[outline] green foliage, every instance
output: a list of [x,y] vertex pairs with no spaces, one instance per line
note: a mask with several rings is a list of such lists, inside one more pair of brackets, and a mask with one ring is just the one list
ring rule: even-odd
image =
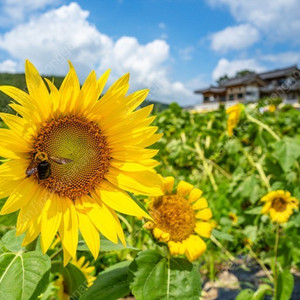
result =
[[147,250],[139,253],[137,258],[131,263],[130,268],[132,275],[131,288],[133,293],[137,299],[145,300],[160,299],[195,299],[199,299],[201,288],[201,282],[199,273],[196,266],[181,258],[170,258],[162,256],[160,253],[151,250]]
[[113,300],[118,299],[125,296],[129,294],[130,290],[129,285],[130,283],[128,279],[128,274],[130,261],[125,261],[116,264],[108,268],[104,271],[99,274],[97,279],[88,291],[81,296],[79,300],[86,300],[90,299],[99,300]]

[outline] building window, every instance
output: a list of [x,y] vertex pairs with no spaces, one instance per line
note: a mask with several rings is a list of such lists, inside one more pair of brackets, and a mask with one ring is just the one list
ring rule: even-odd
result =
[[204,99],[204,101],[209,101],[209,97],[207,96],[205,96]]
[[244,94],[242,93],[238,93],[238,99],[242,99],[244,96]]
[[234,100],[234,94],[230,94],[229,96],[229,100]]

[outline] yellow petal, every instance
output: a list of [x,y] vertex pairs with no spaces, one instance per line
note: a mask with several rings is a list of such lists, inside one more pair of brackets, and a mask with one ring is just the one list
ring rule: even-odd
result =
[[39,187],[32,195],[31,201],[28,202],[25,206],[21,208],[18,216],[17,225],[17,235],[19,235],[26,231],[29,227],[32,220],[36,220],[38,217],[42,215],[42,212],[47,199],[45,196],[44,198],[44,196],[46,192],[44,188]]
[[77,201],[75,206],[77,211],[79,224],[79,229],[84,239],[94,258],[96,259],[98,256],[100,248],[100,239],[99,232],[93,224],[89,218],[86,210],[82,210],[79,206],[79,209],[77,203],[78,199]]
[[131,172],[149,170],[150,168],[150,170],[159,165],[159,162],[149,159],[150,160],[146,160],[138,162],[129,162],[117,160],[112,160],[110,161],[110,165],[117,169]]
[[42,250],[44,254],[46,253],[53,240],[53,239],[57,232],[61,222],[62,216],[62,207],[61,202],[62,202],[58,195],[49,193],[46,194],[46,195],[48,199],[47,199],[43,212],[42,216],[41,229],[41,244]]
[[201,236],[208,238],[210,237],[212,230],[212,225],[210,223],[206,222],[197,222],[196,224],[195,231]]
[[59,234],[63,245],[71,256],[71,257],[75,257],[77,248],[78,240],[78,218],[73,201],[68,198],[62,198],[61,196],[62,214],[62,218],[61,223],[59,229]]
[[177,188],[177,194],[182,196],[184,197],[190,193],[193,188],[193,185],[190,184],[184,181],[180,181]]
[[144,160],[153,158],[158,152],[158,150],[154,149],[145,149],[138,147],[131,146],[125,147],[127,146],[123,146],[121,147],[117,147],[114,149],[112,149],[111,156],[116,159],[124,161]]
[[118,239],[117,234],[115,227],[115,223],[116,221],[107,207],[97,196],[95,196],[96,200],[93,197],[85,196],[83,197],[82,198],[82,202],[84,206],[88,212],[88,215],[90,219],[97,229],[108,239],[115,243],[118,243]]
[[198,210],[203,209],[209,206],[208,205],[208,204],[206,199],[202,197],[203,198],[201,198],[194,203],[192,207],[193,207],[194,210]]
[[164,178],[164,191],[165,191],[170,194],[170,192],[171,194],[174,186],[174,177],[169,176],[169,177]]
[[37,238],[41,230],[41,216],[40,216],[36,219],[34,219],[31,221],[27,231],[24,239],[22,243],[22,247],[24,247],[31,243],[33,241]]
[[18,210],[22,207],[23,207],[31,200],[32,194],[33,192],[37,190],[37,182],[34,180],[27,178],[29,179],[23,179],[11,194],[7,200],[6,201],[1,211],[1,214],[8,214]]
[[138,205],[128,194],[110,183],[106,181],[102,181],[95,191],[99,197],[106,205],[115,210],[128,215],[139,216],[143,216],[149,218],[151,217],[142,209]]
[[26,177],[26,168],[27,170],[29,164],[28,160],[22,159],[16,159],[18,160],[13,160],[7,161],[0,166],[0,176],[1,178],[5,178],[7,180],[15,180],[22,179]]
[[188,238],[186,247],[185,254],[190,262],[192,262],[196,260],[198,258],[204,253],[206,249],[206,245],[205,243],[200,237],[192,235]]
[[39,73],[30,61],[26,60],[25,65],[25,75],[27,88],[30,95],[34,101],[35,102],[33,102],[35,106],[40,108],[40,112],[44,119],[46,119],[49,115],[51,111],[51,105],[49,99],[49,94],[46,86],[44,82]]
[[196,218],[204,220],[210,220],[208,219],[212,218],[212,213],[210,208],[206,208],[202,210],[198,212],[197,211]]
[[24,179],[15,180],[5,179],[1,178],[0,181],[0,198],[4,198],[10,195],[16,188]]
[[161,177],[157,174],[153,172],[148,171],[136,172],[131,172],[121,171],[111,167],[106,175],[106,179],[114,185],[123,189],[134,193],[152,196],[158,196],[163,194],[162,187],[163,183]]
[[192,203],[200,198],[203,192],[199,189],[198,188],[194,188],[190,193],[189,198],[189,202]]

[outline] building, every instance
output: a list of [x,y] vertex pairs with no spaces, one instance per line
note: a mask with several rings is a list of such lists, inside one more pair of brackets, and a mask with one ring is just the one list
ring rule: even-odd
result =
[[300,95],[300,71],[296,65],[290,67],[261,73],[250,73],[246,75],[226,80],[217,86],[213,86],[195,91],[196,94],[203,94],[203,103],[194,108],[195,109],[202,107],[203,110],[213,110],[218,108],[220,103],[222,103],[227,107],[239,102],[245,103],[254,102],[263,97],[282,98],[285,103],[293,103],[298,102]]

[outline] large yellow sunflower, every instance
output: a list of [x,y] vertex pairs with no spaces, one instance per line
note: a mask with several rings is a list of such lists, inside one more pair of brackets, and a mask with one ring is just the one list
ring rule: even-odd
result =
[[298,209],[299,205],[299,200],[291,196],[290,192],[281,190],[275,190],[277,191],[272,191],[263,197],[262,197],[261,201],[265,202],[265,203],[262,209],[262,214],[270,214],[270,217],[273,222],[286,223],[292,214],[294,209]]
[[100,248],[99,230],[106,238],[116,243],[120,240],[125,245],[124,235],[116,211],[134,216],[147,215],[126,192],[148,195],[162,195],[160,176],[153,169],[158,163],[152,159],[158,151],[146,148],[160,139],[161,134],[156,134],[157,127],[149,126],[155,117],[148,117],[152,109],[151,105],[135,111],[147,96],[149,90],[141,90],[126,96],[129,86],[129,74],[125,75],[115,82],[99,100],[110,71],[106,72],[97,80],[94,70],[90,73],[82,87],[72,65],[59,90],[47,79],[43,80],[38,72],[30,62],[26,60],[25,73],[28,93],[11,86],[1,86],[0,90],[16,101],[9,105],[17,112],[18,116],[1,112],[1,118],[10,129],[0,129],[0,155],[7,160],[0,166],[0,198],[9,196],[0,214],[7,214],[20,210],[17,223],[17,234],[27,232],[22,245],[30,244],[41,232],[41,244],[43,252],[47,251],[57,231],[61,239],[64,252],[64,264],[77,254],[78,228],[95,258]]
[[154,221],[149,221],[145,224],[145,228],[153,230],[153,234],[159,241],[167,243],[171,254],[174,255],[185,254],[190,261],[194,261],[206,251],[206,244],[198,235],[202,237],[209,238],[212,230],[212,225],[208,221],[212,218],[212,213],[205,198],[201,197],[202,193],[200,189],[195,188],[189,183],[182,181],[179,182],[176,193],[172,193],[174,182],[174,177],[166,177],[164,187],[164,196],[152,197],[149,206],[149,212]]

